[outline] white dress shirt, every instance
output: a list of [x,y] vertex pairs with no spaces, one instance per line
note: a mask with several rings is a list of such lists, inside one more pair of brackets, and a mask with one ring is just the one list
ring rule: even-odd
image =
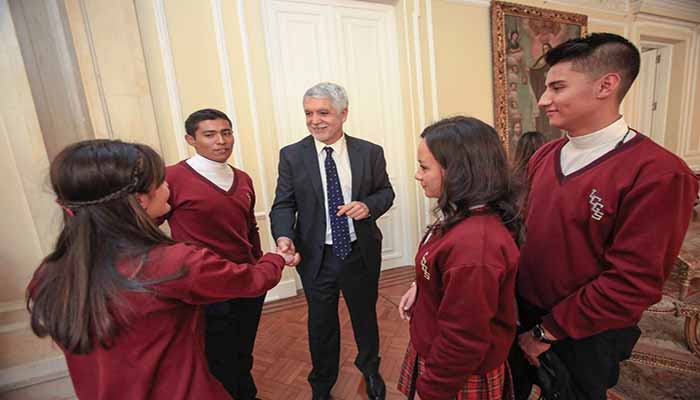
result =
[[624,143],[630,140],[637,134],[630,129],[622,116],[619,119],[601,130],[583,136],[575,137],[567,136],[569,140],[562,149],[560,162],[563,175],[566,176],[583,168],[615,148],[620,141],[624,138]]
[[[326,233],[325,244],[329,245],[333,243],[330,216],[328,208],[327,193],[327,184],[325,166],[325,162],[327,154],[324,149],[326,146],[333,148],[332,158],[335,162],[338,173],[344,204],[350,203],[352,194],[352,176],[350,163],[345,135],[343,134],[340,139],[330,145],[314,139],[315,145],[317,152],[324,196],[324,207],[326,210]],[[356,236],[352,218],[347,216],[351,242],[356,240]],[[335,214],[338,210],[332,210]]]
[[196,153],[195,155],[185,162],[198,173],[223,190],[228,191],[232,186],[234,179],[234,171],[227,163],[223,163],[210,160]]

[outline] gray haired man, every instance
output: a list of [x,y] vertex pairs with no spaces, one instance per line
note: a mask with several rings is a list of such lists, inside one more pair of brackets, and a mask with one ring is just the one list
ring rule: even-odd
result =
[[329,399],[331,389],[339,376],[340,328],[338,314],[338,300],[341,291],[348,308],[358,350],[355,364],[364,375],[369,399],[385,399],[385,384],[379,373],[379,340],[376,309],[382,235],[375,221],[392,206],[395,195],[388,178],[383,150],[380,146],[345,134],[342,127],[348,116],[348,100],[344,89],[337,84],[325,82],[308,89],[302,99],[309,135],[298,142],[285,147],[280,152],[276,196],[270,214],[272,233],[280,250],[302,255],[297,270],[301,279],[308,305],[308,332],[313,368],[308,378],[313,390],[313,399]]

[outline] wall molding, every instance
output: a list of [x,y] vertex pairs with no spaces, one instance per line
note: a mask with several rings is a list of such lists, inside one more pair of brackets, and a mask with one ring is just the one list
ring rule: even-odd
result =
[[697,96],[695,89],[697,85],[699,70],[697,65],[700,51],[700,40],[698,32],[694,31],[691,37],[687,42],[688,49],[686,52],[685,75],[689,80],[688,84],[684,85],[684,90],[682,102],[681,121],[680,127],[681,135],[680,145],[682,157],[688,159],[688,163],[697,164],[700,158],[700,148],[689,149],[690,140],[693,130],[693,116],[691,111],[693,110]]
[[266,293],[265,303],[273,301],[296,296],[297,292],[297,287],[296,282],[294,278],[279,281],[278,285]]
[[[698,24],[657,15],[638,14],[632,28],[633,40],[640,41],[645,37],[644,41],[653,40],[667,42],[681,42],[685,44],[683,72],[683,91],[678,94],[681,99],[681,111],[680,116],[677,147],[672,150],[692,166],[700,164],[700,146],[694,150],[689,148],[693,130],[692,111],[695,107],[696,97],[695,89],[700,71],[697,65],[700,48]],[[674,59],[677,54],[674,50]]]
[[[411,131],[416,131],[420,128],[416,124],[416,111],[413,76],[413,67],[411,61],[411,49],[409,35],[409,28],[407,2],[403,1],[403,8],[404,42],[405,46],[408,82],[409,100],[409,105],[411,121]],[[416,183],[414,183],[415,199],[415,207],[417,222],[416,226],[418,227],[417,236],[418,238],[422,234],[420,220],[421,219],[419,206],[422,200]],[[411,135],[411,143],[414,149],[417,148],[418,143],[417,139],[417,135]]]
[[175,136],[175,139],[179,159],[184,159],[189,157],[188,146],[182,134],[177,134],[177,127],[182,126],[183,122],[182,109],[179,91],[177,85],[176,73],[168,29],[164,0],[153,0],[153,9],[155,16],[160,51],[163,64],[163,70],[166,82],[172,124],[175,131],[171,133]]
[[229,59],[222,12],[222,4],[221,0],[211,0],[210,3],[214,22],[214,26],[220,71],[223,87],[226,113],[231,121],[234,140],[234,154],[235,152],[234,166],[240,169],[244,169],[244,161],[241,147],[240,134],[233,93],[233,88],[229,63]]
[[[430,78],[431,92],[432,119],[431,124],[439,120],[437,93],[436,63],[434,45],[434,36],[432,18],[432,0],[426,0],[426,19],[428,50],[429,74]],[[424,197],[424,203],[426,214],[426,225],[430,218],[431,201],[428,197]],[[425,128],[425,126],[420,128],[421,130]],[[423,235],[419,235],[420,238]]]
[[[418,105],[418,109],[419,130],[424,129],[426,125],[425,108],[425,99],[423,81],[422,51],[420,43],[420,20],[421,16],[420,9],[420,0],[414,0],[414,5],[412,17],[414,36],[414,54],[416,67],[415,78],[417,83]],[[423,197],[423,219],[419,218],[418,224],[420,233],[420,227],[427,223],[430,219],[429,212],[429,200]],[[420,194],[418,190],[418,197],[420,205]],[[418,214],[420,217],[420,210],[418,210]]]
[[5,334],[23,331],[27,329],[30,325],[29,321],[24,321],[20,322],[15,322],[4,324],[0,324],[0,334]]
[[248,95],[252,124],[256,155],[258,174],[262,187],[260,192],[264,209],[269,211],[270,205],[268,187],[264,162],[264,155],[260,138],[261,135],[259,123],[259,117],[256,102],[256,90],[254,85],[252,67],[250,56],[249,42],[245,15],[244,0],[238,0],[237,5],[237,10],[242,46],[243,57]]
[[21,300],[16,300],[18,301],[0,302],[0,313],[6,313],[11,312],[20,311],[25,309],[26,304],[25,302]]
[[459,4],[476,6],[486,8],[491,6],[492,1],[490,0],[447,0],[448,3],[452,3]]
[[[0,114],[0,140],[6,141],[6,146],[0,146],[0,148],[7,149],[5,156],[12,165],[16,166],[16,172],[18,176],[18,182],[22,190],[20,195],[24,195],[26,211],[32,218],[32,223],[33,227],[32,232],[33,234],[31,238],[40,251],[49,251],[42,246],[42,240],[40,219],[35,211],[37,206],[32,207],[29,201],[31,193],[29,189],[28,184],[22,176],[21,166],[25,165],[25,163],[18,162],[17,152],[13,139],[18,140],[16,135],[11,136],[1,112]],[[22,301],[8,302],[3,304],[16,304]],[[49,165],[47,161],[46,166],[48,170]],[[25,237],[24,240],[31,239]],[[43,245],[48,247],[48,244]]]
[[560,5],[574,7],[579,10],[587,10],[600,12],[604,12],[610,14],[624,16],[628,14],[630,9],[630,5],[628,0],[544,0],[543,8],[549,8],[553,6]]
[[16,300],[18,301],[0,302],[0,316],[2,316],[2,323],[0,323],[0,334],[20,331],[26,329],[29,324],[28,315],[26,311],[26,303],[22,300]]
[[64,356],[60,356],[54,357],[3,369],[0,369],[0,393],[42,383],[48,381],[69,376],[67,365]]
[[650,14],[640,13],[635,15],[635,23],[638,27],[641,24],[654,24],[665,28],[678,29],[678,28],[690,30],[697,29],[700,27],[700,23],[697,23],[673,18],[656,14]]
[[659,12],[664,13],[664,16],[674,19],[681,19],[689,21],[700,22],[700,8],[696,0],[632,0],[630,3],[630,11],[635,14],[642,14],[659,15]]
[[436,67],[436,61],[434,41],[433,19],[432,14],[432,0],[426,0],[426,19],[428,42],[429,68],[431,89],[431,101],[433,122],[439,120],[438,101]]
[[87,7],[84,0],[78,0],[81,16],[85,29],[85,33],[90,55],[92,69],[100,103],[100,107],[102,111],[102,116],[107,132],[108,137],[111,139],[115,137],[111,116],[105,92],[101,73],[100,73],[98,61],[91,24]]

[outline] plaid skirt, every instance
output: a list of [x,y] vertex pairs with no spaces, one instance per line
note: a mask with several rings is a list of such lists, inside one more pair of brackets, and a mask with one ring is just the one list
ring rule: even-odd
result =
[[[510,369],[506,361],[502,365],[488,372],[484,375],[471,375],[467,377],[462,387],[456,395],[455,400],[514,400],[514,392],[512,379]],[[412,400],[415,392],[415,384],[417,377],[425,372],[425,365],[424,361],[416,352],[411,342],[409,343],[402,366],[398,384],[398,390]]]

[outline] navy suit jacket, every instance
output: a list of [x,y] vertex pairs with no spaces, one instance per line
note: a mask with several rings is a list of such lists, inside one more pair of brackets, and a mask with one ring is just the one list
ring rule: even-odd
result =
[[[325,202],[326,198],[322,184],[317,153],[313,137],[309,135],[298,142],[280,149],[278,176],[275,199],[270,214],[271,228],[274,239],[284,236],[291,239],[302,258],[297,268],[304,283],[315,278],[321,263],[326,234]],[[360,201],[366,204],[370,211],[370,217],[362,220],[353,220],[356,236],[365,265],[378,274],[381,262],[381,248],[382,234],[375,221],[391,207],[395,196],[386,171],[386,163],[383,150],[380,146],[364,140],[345,135],[352,176],[352,201]]]

